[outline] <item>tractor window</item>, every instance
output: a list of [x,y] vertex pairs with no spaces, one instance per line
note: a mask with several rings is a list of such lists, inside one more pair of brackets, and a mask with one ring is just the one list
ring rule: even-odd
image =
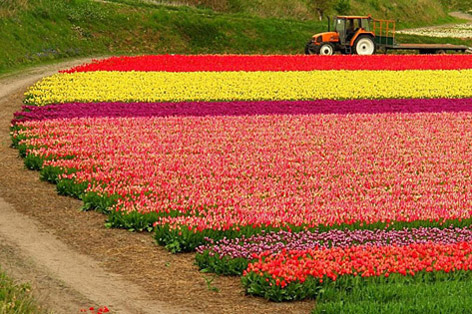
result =
[[346,28],[348,33],[353,32],[355,28],[355,24],[353,19],[348,19],[350,20],[347,20],[346,24]]
[[361,27],[361,20],[359,19],[354,19],[353,21],[354,29],[357,29]]
[[349,34],[353,35],[358,29],[362,27],[362,19],[347,19],[346,22],[346,31],[349,36]]
[[345,20],[343,19],[336,19],[335,26],[335,31],[339,33],[341,33],[345,31]]
[[365,30],[369,32],[371,28],[370,29],[370,24],[368,19],[362,19],[361,22],[361,27]]

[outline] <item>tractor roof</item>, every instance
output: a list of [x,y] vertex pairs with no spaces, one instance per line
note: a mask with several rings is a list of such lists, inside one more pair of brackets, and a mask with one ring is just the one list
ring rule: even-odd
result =
[[369,19],[373,18],[369,15],[367,16],[337,16],[337,18],[344,19]]

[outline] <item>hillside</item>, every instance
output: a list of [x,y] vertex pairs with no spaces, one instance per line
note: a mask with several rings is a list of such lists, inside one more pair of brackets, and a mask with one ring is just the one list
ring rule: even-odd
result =
[[31,64],[55,59],[88,55],[154,53],[301,53],[305,43],[312,34],[325,29],[325,24],[317,21],[303,21],[254,17],[242,14],[228,14],[218,13],[208,9],[200,9],[185,7],[147,5],[136,3],[132,5],[84,0],[67,1],[63,0],[31,0],[21,5],[2,10],[0,25],[0,72],[25,64]]
[[441,0],[442,3],[445,8],[449,10],[453,10],[470,11],[472,10],[472,0]]
[[[280,53],[294,54],[303,52],[303,47],[312,34],[326,29],[326,20],[319,21],[316,11],[303,0],[259,0],[255,6],[248,0],[169,0],[165,1],[111,0],[103,1],[81,0],[2,0],[0,4],[0,73],[23,66],[72,57],[97,55],[154,53],[259,53],[263,54]],[[452,18],[447,16],[445,7],[437,0],[417,0],[411,6],[407,0],[386,1],[366,0],[341,0],[330,3],[324,15],[340,12],[364,14],[371,13],[376,16],[398,18],[400,27],[451,22]],[[414,13],[419,11],[426,12],[419,20]],[[431,41],[431,39],[407,38],[414,41]],[[341,2],[350,6],[341,7]]]
[[[182,5],[184,4],[202,8],[209,8],[218,12],[235,13],[242,13],[264,17],[291,18],[305,20],[318,19],[322,11],[324,15],[333,14],[348,14],[365,15],[369,14],[379,18],[390,18],[409,25],[428,24],[434,24],[436,21],[447,18],[447,13],[445,5],[448,0],[396,0],[392,1],[378,0],[255,0],[161,0],[153,2],[165,3],[176,5]],[[418,12],[423,12],[419,16]],[[129,0],[120,0],[129,2]],[[146,1],[151,3],[154,1]]]

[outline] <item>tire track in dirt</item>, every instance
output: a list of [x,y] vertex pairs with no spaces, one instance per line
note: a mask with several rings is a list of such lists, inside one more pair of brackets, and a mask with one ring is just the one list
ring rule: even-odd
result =
[[[69,247],[54,236],[43,231],[28,217],[15,211],[11,205],[0,199],[0,236],[5,239],[7,244],[28,256],[34,264],[43,266],[50,275],[56,282],[62,282],[72,293],[73,299],[77,300],[79,296],[91,300],[91,304],[106,305],[116,313],[177,313],[190,312],[183,309],[177,309],[160,302],[155,302],[139,287],[124,280],[121,276],[107,272],[93,259],[85,255],[72,251]],[[87,308],[87,303],[70,309],[59,309],[69,313],[73,313],[82,307]],[[75,304],[66,298],[63,303]]]
[[470,14],[458,11],[454,11],[456,12],[450,12],[449,15],[456,18],[465,20],[472,21],[472,15]]
[[[91,305],[96,306],[105,305],[117,313],[196,313],[182,307],[171,306],[167,303],[155,301],[141,287],[123,279],[121,275],[108,272],[94,259],[86,255],[78,253],[49,232],[45,231],[37,222],[26,215],[20,213],[12,206],[0,197],[0,266],[17,279],[24,281],[31,282],[38,292],[37,296],[39,300],[56,313],[74,313]],[[59,69],[74,66],[91,60],[87,58],[59,64],[47,66],[7,76],[0,78],[0,120],[11,119],[12,112],[3,109],[5,104],[9,101],[8,96],[31,85],[42,77],[53,74]],[[2,141],[2,151],[10,145],[3,136]],[[4,162],[5,154],[0,154],[0,166],[7,166]],[[30,173],[36,177],[38,173]]]

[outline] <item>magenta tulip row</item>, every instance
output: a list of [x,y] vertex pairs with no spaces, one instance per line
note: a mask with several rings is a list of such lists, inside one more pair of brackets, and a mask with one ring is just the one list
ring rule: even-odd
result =
[[446,112],[472,112],[472,99],[396,99],[368,100],[341,100],[295,101],[244,101],[222,102],[193,102],[159,103],[69,103],[57,105],[49,105],[41,107],[35,106],[24,106],[22,111],[15,113],[14,124],[24,121],[49,119],[91,117],[140,117],[163,116],[207,116],[230,115],[304,114],[361,114],[394,113]]
[[202,253],[208,251],[211,256],[234,258],[242,258],[250,260],[263,253],[275,254],[283,250],[291,251],[296,250],[298,251],[305,250],[336,247],[347,248],[360,245],[371,246],[385,246],[390,245],[399,246],[403,246],[415,243],[426,243],[431,242],[443,244],[451,244],[461,242],[472,242],[472,231],[469,227],[461,228],[455,228],[451,227],[442,229],[436,228],[421,227],[417,228],[396,230],[330,230],[326,232],[310,231],[304,231],[296,233],[287,231],[271,232],[263,232],[257,235],[232,239],[224,239],[217,241],[211,239],[207,239],[208,243],[197,248],[197,253]]

